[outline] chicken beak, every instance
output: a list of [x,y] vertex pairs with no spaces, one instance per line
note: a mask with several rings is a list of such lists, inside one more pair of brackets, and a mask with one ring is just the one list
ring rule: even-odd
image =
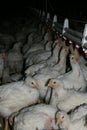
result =
[[51,80],[50,80],[47,86],[51,88],[54,88],[54,86]]
[[62,120],[59,114],[56,118],[56,124],[58,125],[62,124]]
[[51,88],[52,88],[51,82],[50,84],[49,82],[47,86]]
[[37,81],[35,87],[37,89],[39,89],[39,85]]
[[52,86],[51,83],[51,79],[48,79],[46,83],[45,84],[46,87],[51,87]]

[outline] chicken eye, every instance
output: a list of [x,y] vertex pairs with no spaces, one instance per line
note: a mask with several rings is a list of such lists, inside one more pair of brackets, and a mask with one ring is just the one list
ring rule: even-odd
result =
[[62,119],[64,119],[64,116],[62,116]]
[[35,85],[33,84],[35,83],[31,82],[32,85]]
[[55,84],[56,84],[56,81],[52,82]]

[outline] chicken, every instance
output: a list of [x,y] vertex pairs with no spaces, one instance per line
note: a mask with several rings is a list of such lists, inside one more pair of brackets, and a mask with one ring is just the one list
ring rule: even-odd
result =
[[[44,68],[46,69],[46,68],[49,68],[48,64],[50,64],[52,61],[56,59],[58,60],[58,55],[57,54],[59,53],[59,50],[60,50],[61,46],[60,44],[58,44],[58,40],[55,41],[53,44],[56,44],[54,49],[53,49],[53,55],[52,55],[52,51],[43,51],[39,53],[39,55],[37,54],[37,56],[36,57],[38,57],[39,59],[37,61],[35,60],[36,62],[38,61],[39,63],[36,64],[36,63],[34,65],[29,66],[29,68],[26,71],[25,73],[29,74],[31,72],[31,73],[35,73],[37,71],[38,72],[39,71],[40,73],[43,73],[44,72]],[[42,59],[42,61],[40,63],[39,60],[41,60]],[[41,57],[40,59],[39,56]],[[49,43],[51,45],[51,43]],[[49,55],[47,56],[47,54]],[[34,57],[33,59],[35,59]],[[37,68],[36,70],[35,68]],[[41,68],[43,68],[43,70]],[[48,73],[45,71],[46,73]],[[56,57],[55,57],[56,54]],[[43,72],[40,71],[43,71]],[[46,60],[44,61],[44,60]],[[42,66],[44,66],[42,67]],[[52,56],[51,55],[52,55]],[[40,66],[41,66],[41,67]],[[46,66],[47,66],[47,67]]]
[[53,128],[56,129],[58,129],[58,127],[55,123],[55,114],[57,110],[57,108],[50,106],[52,105],[42,104],[38,104],[27,108],[25,108],[21,111],[20,112],[14,119],[14,130],[20,130],[18,129],[25,130],[23,129],[28,130],[37,130],[35,129],[43,130],[43,129],[47,130],[51,130],[51,129],[53,130]]
[[[55,40],[55,42],[53,43],[55,47],[54,47],[52,56],[51,56],[46,60],[33,65],[29,67],[28,68],[25,72],[27,75],[30,74],[40,73],[45,74],[52,74],[50,73],[54,74],[52,73],[56,74],[58,67],[57,63],[55,66],[51,66],[51,65],[56,63],[57,62],[59,57],[58,57],[60,50],[62,46],[62,44],[58,41],[60,40]],[[63,54],[61,55],[66,54],[64,56],[65,58],[68,52],[68,47],[65,47],[67,51],[64,53],[64,51],[62,52]],[[43,55],[47,53],[45,52],[44,52]],[[60,69],[62,67],[61,65]],[[65,69],[65,66],[64,67]],[[58,76],[58,73],[57,74]]]
[[39,86],[37,81],[33,78],[29,76],[24,80],[26,81],[19,81],[11,83],[9,83],[5,85],[1,85],[0,88],[0,114],[4,119],[5,117],[5,124],[6,122],[4,130],[8,130],[7,125],[9,124],[7,123],[8,121],[9,116],[15,112],[16,112],[25,107],[33,104],[37,103],[39,99],[39,95],[38,88]]
[[77,107],[72,111],[69,113],[71,114],[69,114],[72,121],[81,119],[82,117],[87,115],[87,104],[83,104]]
[[59,60],[58,64],[54,65],[53,68],[55,70],[59,72],[59,74],[63,74],[66,73],[67,63],[67,57],[69,53],[69,47],[67,46],[63,46],[60,53]]
[[81,91],[85,91],[87,87],[86,79],[85,78],[82,71],[80,66],[78,62],[78,58],[76,54],[70,54],[70,62],[72,69],[69,73],[67,73],[62,77],[64,78],[61,77],[60,79],[63,83],[65,88],[69,89],[73,89]]
[[[80,50],[80,47],[76,45],[75,49],[71,43],[70,48],[71,53],[75,53],[78,57],[78,62],[80,66],[84,76],[87,82],[87,69],[86,64],[87,62],[83,55],[82,53],[81,55],[82,51],[80,54],[79,48]],[[78,48],[77,49],[77,47],[78,47]]]
[[23,74],[20,73],[20,74],[17,73],[15,74],[10,75],[12,82],[14,82],[22,80],[24,78]]
[[[52,52],[51,53],[51,48],[53,41],[49,41],[48,43],[47,41],[47,45],[46,50],[42,49],[43,50],[38,50],[30,54],[29,55],[25,62],[26,66],[30,66],[30,65],[38,63],[47,59],[51,56]],[[50,50],[47,49],[48,47],[49,49]]]
[[23,78],[23,74],[21,73],[17,74],[19,73],[11,74],[10,73],[10,69],[8,63],[8,58],[6,53],[3,53],[4,66],[2,76],[2,84],[9,83],[15,81],[21,80]]
[[77,120],[71,121],[71,119],[67,113],[63,111],[59,111],[58,113],[57,111],[56,117],[56,121],[57,125],[62,129],[60,130],[87,130],[87,125],[86,127],[85,122],[86,118],[84,117],[79,120]]
[[33,35],[32,37],[33,34],[32,33],[29,35],[28,36],[26,44],[24,44],[22,51],[25,57],[26,57],[27,54],[26,54],[29,49],[31,46],[33,42]]
[[45,44],[47,41],[51,41],[49,40],[53,41],[53,37],[52,32],[50,28],[48,28],[46,33],[45,33],[44,38]]
[[79,60],[80,58],[79,62],[81,69],[86,80],[87,83],[87,61],[82,57],[84,56],[80,56]]
[[37,74],[40,69],[45,67],[46,65],[47,67],[47,63],[43,61],[41,62],[40,62],[36,64],[29,66],[26,70],[25,68],[25,72],[24,72],[26,76],[29,75],[33,76],[34,74],[35,76],[36,72]]
[[45,85],[47,82],[49,78],[53,78],[54,77],[53,73],[51,76],[50,74],[46,75],[41,74],[37,74],[33,76],[38,82],[40,87],[39,87],[38,91],[39,89],[39,94],[41,99],[44,100],[46,95],[47,90],[47,86],[46,88]]
[[[31,47],[29,48],[28,46],[29,49],[25,55],[24,56],[26,59],[31,53],[36,52],[38,52],[38,50],[42,50],[40,51],[45,50],[50,50],[51,46],[50,48],[51,44],[47,44],[48,42],[51,43],[53,42],[51,41],[53,41],[51,37],[53,36],[50,36],[49,38],[50,33],[49,35],[50,31],[46,33],[44,37],[44,41],[43,39],[38,41],[36,40],[38,39],[34,39],[32,43],[33,43]],[[39,35],[38,37],[40,37]],[[51,42],[49,42],[49,41],[50,41]]]
[[58,108],[67,112],[71,111],[72,110],[78,106],[82,104],[87,103],[87,94],[86,92],[82,92],[73,90],[69,90],[65,88],[64,89],[64,85],[59,79],[59,81],[55,79],[50,79],[48,83],[48,86],[54,89],[53,90],[52,96],[50,100],[50,104],[54,106],[57,106],[58,104]]
[[[58,63],[53,66],[47,65],[49,66],[41,68],[38,72],[44,74],[51,74],[55,73],[55,75],[57,71],[58,72],[57,76],[62,74],[66,73],[66,62],[67,56],[69,52],[69,48],[67,46],[64,46],[63,45],[62,50],[60,46],[61,52],[60,53],[60,57],[57,59],[60,59]],[[48,58],[47,63],[48,65],[49,60]],[[60,51],[60,50],[59,49],[59,51]]]
[[[59,80],[63,83],[65,88],[68,89],[72,89],[82,91],[86,91],[87,85],[86,80],[84,76],[82,71],[78,62],[78,58],[77,55],[73,54],[70,54],[70,62],[72,69],[72,70],[65,74],[59,77],[58,76],[58,80]],[[78,78],[78,82],[77,80]]]
[[53,66],[58,63],[59,59],[59,55],[61,47],[62,47],[62,43],[61,39],[57,39],[56,41],[55,39],[54,46],[53,53],[51,57],[46,61],[48,65]]
[[21,52],[22,43],[20,42],[16,43],[15,43],[13,47],[8,53],[8,63],[10,70],[10,74],[13,73],[21,73],[23,69],[23,54]]
[[[84,92],[86,91],[86,87],[87,85],[84,77],[82,72],[81,71],[80,67],[76,59],[78,59],[74,56],[76,55],[71,54],[70,56],[70,60],[72,67],[72,71],[69,72],[63,75],[56,77],[52,79],[51,77],[51,79],[49,78],[48,82],[48,86],[51,86],[53,89],[54,87],[53,92],[50,103],[54,105],[58,104],[56,103],[62,100],[60,99],[66,99],[67,95],[67,91],[64,90],[71,90],[80,91],[84,91]],[[47,91],[47,95],[49,95],[50,92],[48,91],[52,91],[50,89]],[[63,87],[58,87],[58,86],[62,86]],[[51,97],[49,96],[46,97]],[[58,92],[57,90],[58,88]]]
[[58,103],[58,108],[67,112],[71,111],[72,110],[81,105],[86,103],[87,105],[87,93],[81,92],[79,92],[75,91],[77,92],[73,91],[68,93],[72,95],[67,96],[67,98]]
[[[39,88],[40,96],[43,100],[45,98],[47,91],[47,87],[45,87],[46,83],[47,83],[48,79],[56,77],[60,75],[61,71],[60,70],[60,74],[56,69],[55,71],[55,65],[53,68],[53,71],[51,70],[52,71],[48,70],[50,71],[45,70],[49,73],[43,72],[42,74],[39,70],[34,74],[36,75],[33,75],[34,78],[38,80],[40,87]],[[64,47],[64,50],[62,50],[63,55],[65,52],[64,58],[65,58],[68,52],[68,48],[66,47]],[[44,68],[44,72],[46,67],[44,67],[43,69],[42,67],[42,71]],[[65,73],[65,69],[63,70]],[[65,66],[63,67],[65,68]],[[62,68],[62,65],[61,66]],[[39,69],[39,66],[38,67]],[[60,67],[60,66],[59,65],[59,67]],[[32,71],[31,72],[32,74]]]
[[[43,50],[44,49],[44,41],[36,42],[36,41],[33,41],[30,47],[27,47],[28,50],[27,50],[27,52],[25,53],[24,58],[27,58],[30,54],[33,54],[33,52],[38,51],[38,50]],[[29,45],[26,45],[29,46]],[[35,42],[35,43],[34,43]],[[29,48],[29,49],[28,48]]]

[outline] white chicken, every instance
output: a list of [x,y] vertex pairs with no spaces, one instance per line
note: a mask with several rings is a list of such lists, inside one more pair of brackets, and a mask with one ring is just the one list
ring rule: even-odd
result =
[[48,41],[53,40],[52,32],[50,28],[48,28],[46,34],[45,32],[44,39],[45,43]]
[[31,46],[27,45],[28,46],[30,46],[26,49],[28,49],[24,56],[24,58],[27,58],[31,53],[34,54],[32,53],[39,50],[43,50],[44,48],[44,41],[36,42],[38,41],[32,41],[32,42]]
[[87,103],[87,94],[86,92],[82,92],[73,90],[69,90],[65,88],[64,89],[64,84],[59,80],[54,79],[50,79],[48,83],[48,86],[53,88],[53,91],[52,96],[50,100],[50,104],[54,106],[57,106],[58,104],[58,108],[61,110],[65,110],[64,111],[68,112],[72,110],[78,106],[83,104],[86,103]]
[[[28,46],[29,49],[25,55],[24,57],[27,58],[31,53],[36,52],[38,53],[38,50],[42,50],[40,51],[45,50],[50,50],[50,48],[51,44],[46,44],[49,43],[47,42],[52,43],[52,38],[51,39],[52,36],[49,37],[50,33],[50,31],[46,33],[44,37],[44,40],[41,40],[37,41],[37,39],[34,39],[32,43],[33,43],[31,47],[29,48]],[[38,37],[40,37],[39,35]],[[50,40],[51,42],[49,42]]]
[[40,97],[43,101],[46,95],[47,89],[47,87],[45,86],[49,78],[53,78],[54,77],[53,73],[52,75],[48,74],[49,75],[39,74],[39,73],[33,76],[37,81],[38,81],[39,85],[40,86],[38,90],[40,95]]
[[84,76],[86,80],[87,83],[87,62],[82,55],[81,57],[80,55],[79,62],[80,66]]
[[38,73],[38,71],[42,68],[46,67],[47,65],[47,63],[43,61],[41,62],[40,62],[36,64],[34,64],[25,69],[25,72],[24,72],[26,76],[29,75],[33,76],[34,75],[37,73]]
[[[60,57],[58,57],[60,50],[62,46],[62,44],[58,41],[60,40],[55,40],[54,45],[55,43],[54,47],[55,46],[53,50],[53,52],[52,56],[51,56],[46,60],[30,66],[25,70],[25,74],[27,75],[30,74],[34,75],[32,74],[39,73],[46,74],[53,73],[51,74],[55,73],[55,75],[57,71],[55,72],[55,68],[57,70],[58,66],[57,64],[53,67],[52,65],[52,67],[49,65],[54,64],[58,61],[58,58]],[[41,53],[45,56],[46,53],[47,55],[46,51],[43,53]],[[64,57],[66,56],[66,52],[61,55],[65,54]]]
[[8,63],[8,58],[6,53],[3,53],[4,66],[2,76],[2,84],[9,83],[15,81],[21,80],[23,78],[23,74],[21,73],[17,74],[19,73],[12,74],[11,76],[10,71],[10,69]]
[[59,126],[61,130],[87,130],[87,125],[85,125],[86,119],[86,117],[85,116],[79,120],[77,120],[71,121],[71,119],[67,113],[63,111],[59,111],[58,113],[57,111],[56,118],[56,124]]
[[[70,45],[70,49],[71,53],[75,53],[78,57],[78,62],[80,66],[84,76],[87,82],[87,66],[86,68],[87,65],[86,64],[87,62],[83,55],[82,54],[81,55],[79,51],[80,47],[78,46],[74,48],[73,45],[73,44]],[[77,49],[77,47],[78,47],[78,48]]]
[[31,33],[30,35],[29,33],[26,44],[24,44],[22,51],[24,55],[25,58],[27,56],[27,52],[33,43],[33,35],[32,37],[33,33]]
[[[29,55],[25,62],[26,66],[30,66],[30,65],[38,63],[49,58],[51,55],[52,54],[51,49],[53,42],[54,41],[50,41],[46,43],[48,44],[45,46],[47,46],[45,50],[44,51],[44,47],[41,51],[41,49],[33,52],[29,54]],[[49,51],[48,49],[49,47]]]
[[[84,91],[86,90],[86,86],[87,86],[86,80],[83,73],[81,68],[78,62],[78,58],[76,54],[70,54],[70,62],[72,69],[72,70],[65,74],[60,77],[57,78],[62,81],[64,83],[64,87],[68,89],[73,89],[77,90]],[[77,80],[78,78],[78,82]]]
[[50,130],[54,128],[54,129],[58,129],[58,127],[55,123],[55,115],[57,111],[57,108],[50,106],[52,105],[42,104],[38,104],[24,109],[21,111],[20,112],[15,118],[14,121],[14,130],[20,130],[18,129],[25,130],[37,130],[35,129],[41,130],[45,129],[46,130]]
[[[59,62],[53,66],[50,66],[50,62],[49,65],[46,67],[41,68],[38,72],[43,74],[52,74],[55,73],[56,74],[56,72],[58,72],[57,76],[66,73],[66,59],[67,59],[67,56],[69,52],[69,48],[67,46],[64,46],[62,47],[62,50],[60,46],[61,52],[60,52],[60,55],[58,59],[60,59]],[[49,61],[49,59],[47,60],[47,65]],[[60,51],[60,50],[59,50]],[[59,53],[59,52],[58,52]],[[59,54],[58,54],[59,55]]]
[[62,43],[61,39],[57,39],[56,41],[55,39],[54,46],[53,53],[51,57],[48,57],[50,58],[46,60],[48,61],[46,61],[48,65],[53,66],[58,63],[59,59],[59,56],[60,50],[62,47]]
[[4,130],[8,130],[7,125],[9,124],[7,123],[8,121],[9,116],[15,112],[16,112],[25,107],[29,105],[31,105],[37,103],[39,98],[39,93],[37,89],[38,87],[39,86],[37,81],[33,78],[29,76],[29,77],[26,78],[25,81],[21,81],[5,84],[7,85],[1,85],[0,88],[0,114],[4,119],[5,117],[5,124],[6,122]]
[[64,76],[59,79],[63,82],[65,88],[69,89],[73,89],[81,91],[85,91],[87,87],[86,79],[85,78],[82,71],[80,66],[78,62],[78,58],[76,54],[70,54],[70,62],[72,69],[69,73],[67,73],[64,75],[62,75]]
[[[40,86],[39,88],[40,96],[43,100],[44,99],[46,95],[47,91],[47,87],[45,87],[46,83],[47,83],[48,79],[52,78],[56,77],[55,78],[59,76],[61,72],[62,74],[64,72],[65,73],[66,68],[65,70],[66,66],[64,66],[64,71],[63,69],[63,66],[61,65],[59,65],[59,69],[60,68],[62,67],[62,71],[58,72],[60,71],[57,71],[57,67],[58,68],[57,66],[55,71],[55,66],[53,67],[53,71],[52,69],[50,70],[45,69],[46,67],[46,66],[43,68],[41,69],[45,71],[43,73],[38,70],[35,74],[35,75],[32,76],[36,79],[37,79]],[[62,53],[61,51],[62,54],[62,57],[66,58],[66,56],[68,53],[68,48],[66,47],[65,46],[63,51],[62,49]],[[63,61],[61,58],[61,63],[62,65]],[[65,58],[64,61],[66,60]],[[46,73],[47,72],[49,73]]]
[[83,104],[77,107],[72,111],[69,113],[71,114],[69,114],[72,121],[81,119],[82,117],[87,115],[87,104]]
[[[76,59],[77,59],[75,55],[71,54],[70,57],[70,59],[72,67],[72,71],[69,72],[65,74],[49,80],[48,79],[49,83],[48,81],[48,86],[54,87],[52,97],[50,103],[54,105],[58,104],[56,103],[62,100],[60,99],[66,99],[67,95],[67,91],[64,90],[70,90],[83,91],[85,92],[86,91],[86,87],[87,85],[84,77],[82,72],[81,71],[81,70],[78,63]],[[47,92],[48,94],[46,95],[49,95],[50,91],[49,93],[50,90],[50,88]],[[59,88],[56,89],[56,86],[57,87]],[[60,87],[57,86],[63,86],[61,87]],[[57,89],[59,89],[58,90],[57,92]]]

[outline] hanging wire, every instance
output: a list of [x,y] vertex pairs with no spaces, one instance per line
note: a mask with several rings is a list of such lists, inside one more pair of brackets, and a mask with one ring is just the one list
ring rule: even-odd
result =
[[51,14],[54,14],[54,9],[50,1],[48,0],[49,7],[51,8]]
[[46,13],[47,15],[48,7],[48,2],[49,1],[45,0],[46,4]]

